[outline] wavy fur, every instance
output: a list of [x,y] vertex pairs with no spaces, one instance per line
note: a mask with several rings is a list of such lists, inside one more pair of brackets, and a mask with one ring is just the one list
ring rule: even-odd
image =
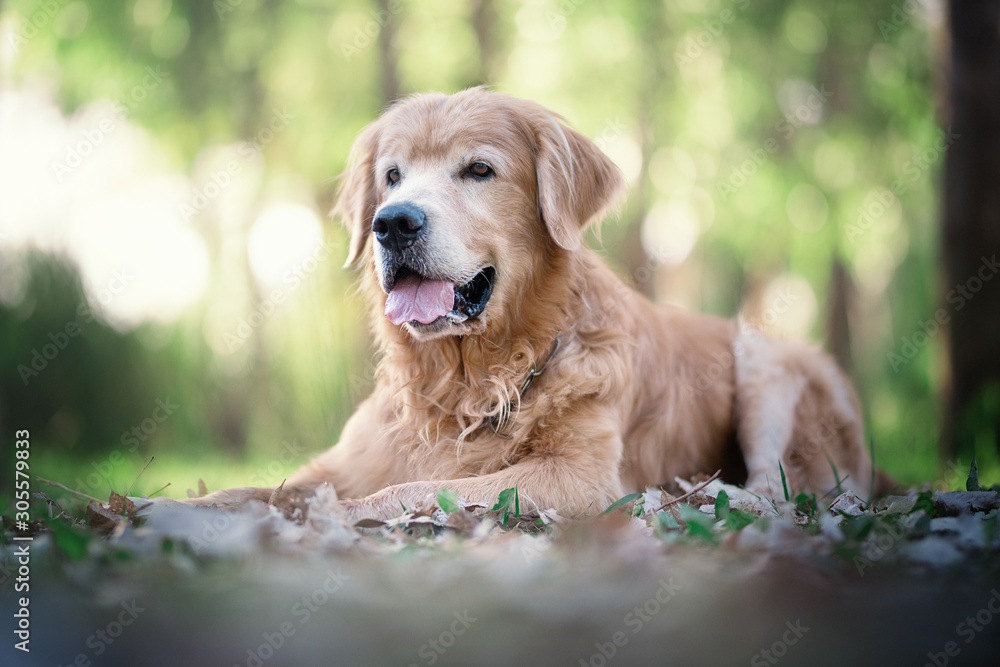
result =
[[[619,172],[594,144],[537,104],[477,88],[452,95],[413,96],[392,107],[359,135],[334,209],[352,235],[348,263],[358,267],[380,357],[374,391],[348,422],[338,444],[306,465],[289,480],[291,506],[325,483],[334,486],[352,517],[388,518],[424,502],[439,488],[452,488],[471,503],[492,504],[503,489],[516,486],[523,498],[570,515],[597,513],[625,493],[724,468],[727,479],[763,493],[779,490],[779,461],[795,488],[826,494],[835,484],[831,461],[848,488],[867,496],[871,472],[857,400],[850,385],[831,360],[818,351],[739,330],[734,322],[655,305],[627,286],[581,241],[584,228],[614,205],[624,186]],[[400,201],[425,212],[427,222],[406,261],[462,286],[487,265],[495,268],[496,282],[484,312],[465,321],[440,319],[429,325],[393,325],[383,313],[393,277],[388,247],[374,246],[370,228],[380,208]],[[197,502],[230,506],[244,499],[269,497],[269,488],[220,491]],[[489,180],[466,179],[464,169],[474,161],[488,161],[495,173]],[[562,346],[524,396],[518,394],[527,375],[550,359],[558,336]]]

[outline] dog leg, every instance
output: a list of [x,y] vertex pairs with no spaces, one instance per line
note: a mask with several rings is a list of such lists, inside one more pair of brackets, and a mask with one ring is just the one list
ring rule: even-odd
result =
[[467,478],[412,482],[393,485],[362,498],[341,501],[351,519],[390,519],[404,512],[434,503],[436,491],[443,489],[453,490],[468,503],[491,507],[504,489],[517,488],[524,506],[536,509],[552,508],[565,516],[596,515],[624,494],[618,473],[622,449],[617,418],[610,414],[610,409],[593,401],[584,406],[574,407],[573,414],[564,415],[546,431],[540,440],[529,443],[526,457],[509,467],[496,472]]
[[797,344],[769,339],[751,332],[741,332],[735,341],[737,433],[748,470],[747,489],[779,499],[783,494],[779,461],[785,472],[789,492],[808,491],[823,495],[840,486],[867,498],[871,481],[871,464],[865,447],[859,406],[852,387],[830,358],[814,350]]
[[391,519],[405,512],[435,505],[437,491],[447,488],[454,491],[469,504],[491,508],[504,489],[517,488],[521,508],[530,510],[554,509],[564,516],[596,515],[622,495],[621,488],[611,484],[603,488],[594,488],[586,479],[566,473],[574,465],[570,462],[544,457],[526,459],[502,471],[472,478],[406,483],[392,486],[364,498],[341,501],[351,522],[363,519]]
[[308,499],[314,495],[315,488],[282,486],[278,487],[251,487],[222,489],[203,496],[177,500],[166,498],[154,498],[153,503],[164,504],[174,503],[204,507],[209,507],[229,512],[237,512],[246,508],[249,504],[257,502],[277,507],[289,518],[304,518],[308,511]]

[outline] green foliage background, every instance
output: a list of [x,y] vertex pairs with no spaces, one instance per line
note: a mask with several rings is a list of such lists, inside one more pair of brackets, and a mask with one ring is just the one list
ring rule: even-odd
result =
[[[380,37],[390,36],[400,92],[453,91],[481,83],[543,103],[600,143],[641,151],[641,171],[620,214],[604,223],[600,242],[612,265],[650,294],[729,317],[764,283],[783,273],[804,278],[817,301],[808,339],[826,341],[835,265],[843,266],[848,283],[851,363],[879,464],[904,483],[957,479],[938,453],[945,362],[943,332],[930,335],[911,360],[891,361],[945,302],[938,257],[942,150],[942,18],[934,10],[886,0],[866,2],[685,0],[672,2],[571,0],[486,3],[488,46],[482,49],[476,27],[484,7],[477,2],[391,1],[155,0],[107,2],[7,0],[0,3],[5,49],[0,74],[1,89],[46,88],[67,118],[97,100],[127,100],[127,120],[147,133],[148,150],[165,169],[203,185],[208,150],[257,139],[277,112],[292,117],[285,128],[261,142],[264,170],[250,208],[233,223],[209,209],[192,222],[210,252],[211,278],[204,296],[172,324],[148,323],[122,330],[97,318],[27,385],[17,370],[89,301],[72,261],[29,246],[0,245],[4,276],[21,275],[18,298],[0,302],[0,409],[5,453],[14,429],[31,429],[33,471],[98,496],[126,487],[150,455],[157,458],[134,491],[148,492],[173,481],[175,496],[201,476],[210,486],[277,483],[314,452],[335,443],[340,427],[371,385],[371,352],[350,273],[339,267],[346,252],[345,232],[331,223],[323,230],[331,255],[237,350],[223,354],[207,342],[206,324],[222,307],[249,315],[267,298],[245,265],[217,261],[233,244],[242,247],[258,209],[269,201],[294,198],[325,212],[354,137],[385,105]],[[659,267],[641,253],[639,222],[660,202],[694,209],[700,222],[697,243],[682,265]],[[126,435],[153,415],[159,399],[178,407],[136,446]],[[996,452],[985,439],[977,448],[985,482],[995,479]],[[163,79],[137,100],[134,92],[153,71]],[[863,217],[888,190],[896,192],[877,216]],[[15,223],[0,210],[0,233]]]

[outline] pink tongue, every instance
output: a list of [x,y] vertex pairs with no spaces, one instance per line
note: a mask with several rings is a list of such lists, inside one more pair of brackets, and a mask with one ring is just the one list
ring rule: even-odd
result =
[[395,326],[408,322],[415,321],[427,324],[450,312],[454,304],[454,285],[448,281],[424,279],[412,273],[396,283],[387,298],[385,309],[386,315]]

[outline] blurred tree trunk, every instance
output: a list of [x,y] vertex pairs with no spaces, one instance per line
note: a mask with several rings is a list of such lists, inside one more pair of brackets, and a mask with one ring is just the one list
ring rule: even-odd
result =
[[[634,197],[636,205],[625,233],[624,261],[636,289],[651,299],[656,299],[656,269],[642,244],[642,226],[650,207],[648,165],[656,145],[655,127],[657,102],[666,78],[664,63],[673,61],[661,54],[661,43],[668,38],[663,4],[659,3],[643,4],[640,14],[643,24],[640,28],[643,66],[645,76],[642,88],[638,93],[638,117],[642,166],[638,179]],[[658,270],[669,270],[668,266]]]
[[400,97],[400,88],[397,67],[397,56],[394,44],[396,30],[394,24],[400,19],[392,13],[390,0],[377,0],[377,10],[380,16],[388,17],[379,34],[378,42],[380,55],[382,94],[384,103],[388,104]]
[[[829,42],[821,56],[819,86],[831,93],[825,104],[824,115],[829,118],[839,114],[853,114],[854,110],[853,92],[862,89],[862,71],[849,65],[848,60],[855,48],[844,43],[845,37],[837,11],[851,11],[839,4],[826,5]],[[841,369],[850,374],[853,366],[850,319],[856,293],[851,274],[844,266],[843,251],[839,248],[831,262],[826,322],[827,328],[826,349],[834,357]],[[838,241],[844,236],[837,231],[836,237]],[[834,215],[834,225],[840,219]]]
[[472,85],[490,85],[494,84],[498,75],[497,66],[497,47],[496,10],[493,0],[472,0],[472,24],[475,31],[479,48],[479,65],[475,80]]
[[850,374],[853,364],[850,337],[850,324],[849,315],[854,294],[854,286],[850,276],[843,263],[839,258],[835,258],[832,263],[831,271],[830,294],[827,317],[827,349],[834,357],[841,369]]
[[945,134],[954,138],[946,154],[943,233],[943,249],[946,274],[946,309],[950,316],[949,356],[951,372],[945,431],[941,446],[946,456],[971,454],[975,440],[991,432],[995,443],[1000,449],[1000,354],[996,351],[1000,336],[1000,279],[997,275],[996,256],[1000,250],[1000,189],[996,183],[1000,170],[1000,0],[953,0],[949,6],[951,61],[949,70],[950,128]]

